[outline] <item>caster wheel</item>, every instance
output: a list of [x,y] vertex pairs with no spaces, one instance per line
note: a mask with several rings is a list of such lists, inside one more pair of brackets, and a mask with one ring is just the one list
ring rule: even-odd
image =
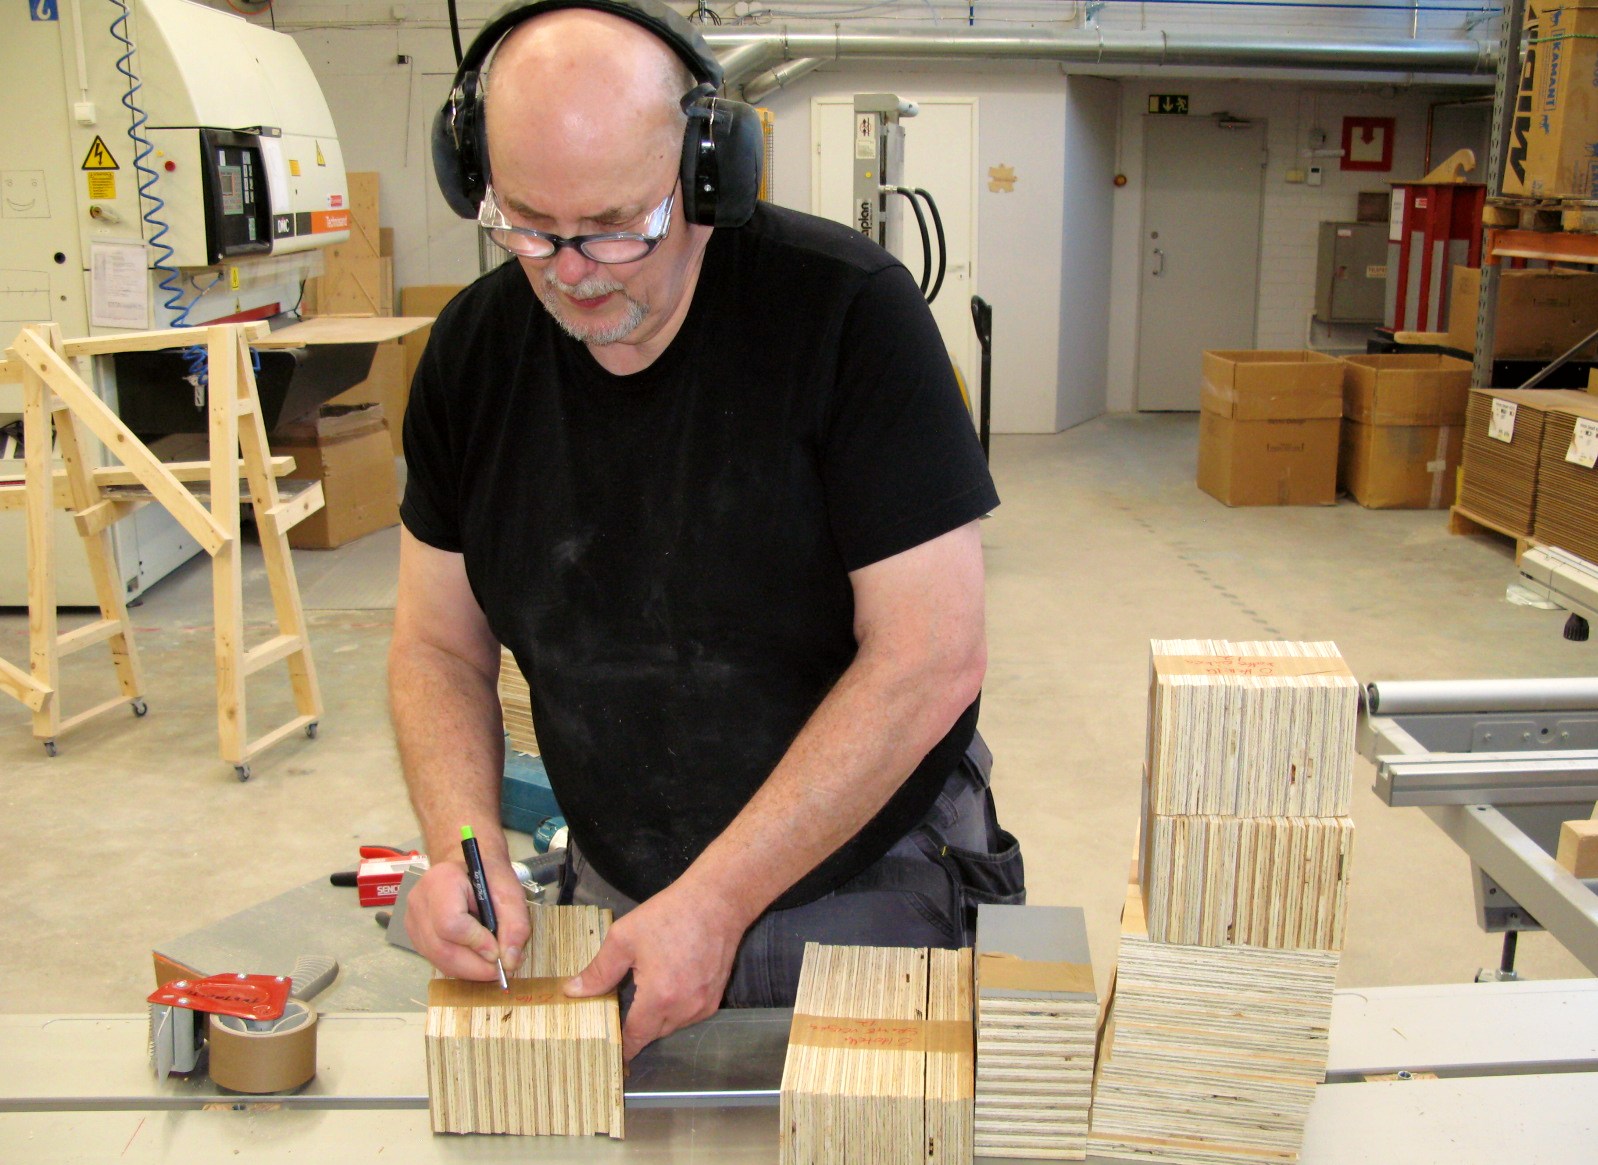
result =
[[148,706],[145,700],[141,698],[135,698],[130,705],[133,713],[136,718],[141,718],[147,715],[148,711]]
[[241,783],[249,780],[251,776],[250,766],[246,764],[234,766],[237,779]]
[[317,722],[311,722],[304,727],[305,734],[308,739],[316,739],[318,735],[319,726]]
[[47,756],[52,758],[58,755],[58,751],[55,740],[46,740],[43,746]]

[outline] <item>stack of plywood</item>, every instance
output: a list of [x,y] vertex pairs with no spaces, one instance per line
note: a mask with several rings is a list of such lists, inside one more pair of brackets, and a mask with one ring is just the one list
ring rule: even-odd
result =
[[611,919],[610,911],[595,907],[534,906],[528,953],[505,993],[496,982],[482,983],[436,977],[431,983],[425,1033],[431,1117],[433,1132],[539,1135],[605,1135],[620,1139],[624,1133],[621,1033],[616,994],[574,1001],[563,994],[564,980],[583,969],[596,953]]
[[505,730],[510,739],[510,746],[514,751],[537,756],[539,751],[530,703],[529,686],[510,650],[502,646],[498,690]]
[[1546,418],[1552,408],[1582,402],[1585,394],[1570,390],[1474,388],[1467,408],[1465,443],[1458,508],[1468,516],[1512,536],[1527,536],[1533,532],[1538,495],[1539,470]]
[[1346,911],[1353,823],[1347,816],[1351,795],[1358,685],[1332,644],[1183,640],[1154,642],[1142,845],[1125,914],[1115,986],[1101,1037],[1090,1146],[1095,1153],[1177,1163],[1295,1161],[1313,1092],[1324,1073],[1331,999]]
[[1535,537],[1539,543],[1560,547],[1589,561],[1598,562],[1598,466],[1593,465],[1598,448],[1598,395],[1571,392],[1566,402],[1550,409],[1545,416],[1535,520]]
[[806,945],[781,1089],[781,1160],[787,1165],[830,1165],[866,1161],[888,1165],[923,1165],[927,1162],[970,1162],[972,1030],[970,1014],[970,953],[907,948],[829,946],[812,943]]
[[1086,1153],[1098,1008],[1083,913],[1080,908],[983,905],[978,912],[976,985],[977,999],[977,1052],[975,1148],[982,1156],[1039,1159],[1083,1159]]
[[1314,1089],[1324,1076],[1337,956],[1336,952],[1233,946],[1205,947],[1151,941],[1143,921],[1141,895],[1135,882],[1129,886],[1112,1001],[1102,1035],[1094,1091],[1090,1148],[1096,1155],[1190,1165],[1251,1165],[1296,1161]]

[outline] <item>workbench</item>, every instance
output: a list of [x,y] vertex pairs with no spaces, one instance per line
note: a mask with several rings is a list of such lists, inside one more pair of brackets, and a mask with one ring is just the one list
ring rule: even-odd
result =
[[[649,1047],[635,1062],[627,1083],[627,1139],[434,1136],[428,1126],[421,1012],[323,1014],[315,1079],[296,1094],[259,1098],[223,1093],[204,1079],[155,1081],[148,1067],[145,1016],[0,1016],[0,1162],[201,1164],[301,1160],[348,1165],[474,1161],[593,1162],[715,1161],[719,1165],[777,1161],[777,1095],[790,1018],[786,1010],[727,1011]],[[1344,990],[1335,995],[1328,1076],[1310,1112],[1303,1165],[1429,1165],[1591,1165],[1598,1140],[1598,979]],[[1438,1078],[1366,1080],[1400,1072],[1437,1074]]]

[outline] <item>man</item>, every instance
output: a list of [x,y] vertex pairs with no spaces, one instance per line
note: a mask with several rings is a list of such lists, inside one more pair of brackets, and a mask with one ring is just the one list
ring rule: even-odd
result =
[[[932,321],[908,273],[880,249],[843,228],[765,206],[737,230],[686,222],[679,168],[690,74],[646,19],[569,7],[519,23],[496,48],[485,86],[490,185],[480,220],[518,259],[472,285],[441,314],[418,372],[405,425],[408,482],[389,684],[403,764],[434,865],[410,896],[406,921],[418,949],[449,975],[482,980],[519,963],[529,930],[497,817],[503,740],[494,685],[503,641],[528,677],[542,752],[572,836],[562,898],[613,905],[619,915],[597,957],[567,990],[598,995],[632,977],[624,1053],[730,1005],[791,1004],[804,940],[959,946],[970,902],[1020,898],[1020,853],[994,822],[975,717],[985,660],[979,518],[997,502]],[[463,823],[476,827],[500,924],[497,940],[476,922],[456,838]]]

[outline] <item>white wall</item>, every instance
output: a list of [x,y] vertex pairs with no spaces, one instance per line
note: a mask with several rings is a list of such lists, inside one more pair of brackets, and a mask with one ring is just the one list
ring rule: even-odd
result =
[[[1026,66],[1002,70],[906,63],[875,66],[856,63],[821,69],[762,101],[777,117],[774,197],[783,204],[808,210],[815,143],[810,140],[810,102],[815,98],[886,89],[912,100],[973,95],[979,99],[976,293],[989,302],[994,312],[992,428],[997,432],[1051,433],[1105,411],[1105,321],[1109,282],[1110,189],[1117,110],[1114,83],[1090,78],[1067,79],[1049,66]],[[1012,191],[990,190],[989,170],[1007,165],[1017,175]]]
[[1058,387],[1054,428],[1061,431],[1105,412],[1107,398],[1109,311],[1112,270],[1111,238],[1119,84],[1099,78],[1068,77],[1064,168],[1061,331],[1058,358]]
[[[1143,134],[1149,92],[1185,92],[1191,97],[1191,117],[1223,112],[1266,120],[1269,157],[1265,182],[1255,347],[1296,349],[1309,343],[1319,221],[1354,219],[1360,190],[1387,191],[1390,182],[1421,177],[1427,108],[1439,94],[1376,88],[1311,86],[1282,83],[1230,83],[1128,80],[1121,91],[1120,169],[1129,180],[1115,195],[1107,407],[1112,411],[1134,410],[1139,291],[1138,264],[1142,226]],[[1327,150],[1340,146],[1343,116],[1391,116],[1397,120],[1392,172],[1340,171],[1337,157],[1303,158],[1313,128],[1325,130]],[[1286,182],[1287,172],[1314,164],[1323,167],[1324,183],[1319,187]],[[1329,338],[1321,331],[1313,337],[1319,346]]]

